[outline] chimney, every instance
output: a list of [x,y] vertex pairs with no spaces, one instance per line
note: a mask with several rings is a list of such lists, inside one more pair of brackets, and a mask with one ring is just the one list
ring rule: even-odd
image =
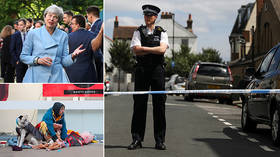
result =
[[161,17],[161,19],[172,19],[173,17],[173,13],[169,12],[162,12]]
[[119,26],[118,17],[119,16],[115,16],[114,27],[115,28],[117,28]]
[[193,32],[192,28],[192,24],[193,22],[191,14],[189,14],[189,17],[187,21],[187,28],[185,28],[191,32]]

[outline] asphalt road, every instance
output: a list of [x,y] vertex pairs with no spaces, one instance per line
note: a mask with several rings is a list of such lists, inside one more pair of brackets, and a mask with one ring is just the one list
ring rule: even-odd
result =
[[198,157],[204,156],[211,157],[237,157],[250,156],[254,157],[263,156],[280,156],[280,151],[279,147],[274,147],[271,142],[270,129],[265,126],[258,126],[258,130],[253,133],[245,134],[240,129],[240,119],[241,109],[235,105],[218,104],[214,101],[202,100],[195,100],[195,102],[191,102],[183,101],[183,97],[179,96],[168,96],[166,106],[167,129],[166,136],[166,142],[167,150],[154,150],[153,125],[152,112],[151,97],[149,98],[149,102],[145,140],[142,144],[144,148],[135,150],[127,150],[127,146],[131,143],[131,138],[130,129],[133,106],[133,101],[132,96],[107,96],[105,102],[105,157],[187,157],[185,156]]

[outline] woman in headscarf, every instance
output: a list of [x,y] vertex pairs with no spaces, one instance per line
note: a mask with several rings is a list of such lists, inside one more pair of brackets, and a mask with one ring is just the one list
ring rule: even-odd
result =
[[[41,133],[42,134],[43,134],[46,141],[49,142],[52,138],[53,142],[56,142],[61,143],[62,141],[60,140],[65,140],[65,139],[67,136],[67,132],[66,125],[64,117],[64,113],[65,107],[62,103],[58,102],[54,103],[53,107],[47,110],[47,111],[43,117],[42,122],[40,122],[37,126],[37,127]],[[57,135],[57,132],[60,132],[60,139]]]

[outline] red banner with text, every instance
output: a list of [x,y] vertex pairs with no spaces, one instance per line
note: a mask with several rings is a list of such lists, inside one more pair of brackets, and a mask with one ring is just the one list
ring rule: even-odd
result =
[[104,96],[103,91],[103,84],[43,84],[43,96],[46,97],[102,97]]

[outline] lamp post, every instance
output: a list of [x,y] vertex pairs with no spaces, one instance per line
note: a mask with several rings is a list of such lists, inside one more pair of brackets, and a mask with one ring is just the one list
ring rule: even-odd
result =
[[174,34],[175,30],[175,26],[174,28],[175,22],[175,15],[176,14],[172,13],[172,17],[173,27],[173,32],[172,39],[173,37],[172,42],[173,42],[172,45],[172,59],[174,63],[175,54],[174,53],[174,42],[175,36],[174,38],[175,32]]
[[251,31],[252,39],[251,52],[252,62],[252,66],[255,67],[254,57],[254,53],[255,41],[255,35],[254,26],[252,26]]

